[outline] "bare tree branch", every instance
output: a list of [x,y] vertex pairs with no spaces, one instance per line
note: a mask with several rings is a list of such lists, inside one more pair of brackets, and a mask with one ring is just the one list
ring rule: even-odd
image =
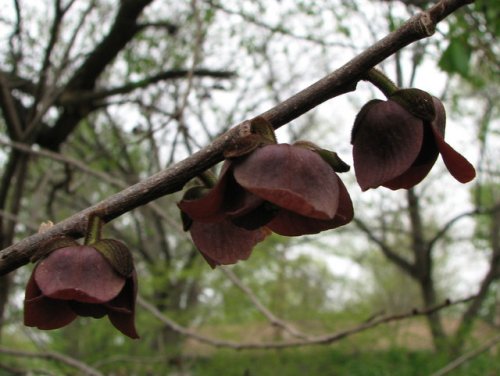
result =
[[[125,213],[160,197],[180,190],[187,181],[219,162],[223,159],[223,151],[238,138],[248,133],[248,123],[243,122],[217,138],[214,142],[189,157],[146,179],[64,220],[45,232],[28,237],[0,252],[0,276],[27,263],[41,241],[59,235],[78,237],[83,235],[88,215],[92,213],[99,213],[107,222]],[[427,11],[413,17],[396,30],[357,56],[337,70],[300,92],[262,114],[274,127],[278,128],[327,100],[354,89],[364,73],[398,50],[418,40],[432,35],[438,22],[463,5],[471,3],[471,0],[442,0]],[[57,138],[46,140],[48,147],[59,143],[61,135],[54,129]],[[102,65],[95,67],[90,63],[85,63],[90,65],[89,69],[93,72]],[[121,2],[125,4],[136,3],[130,0]],[[147,5],[145,1],[139,2],[143,6]],[[81,73],[82,77],[86,77],[88,73]],[[84,89],[89,84],[81,84]]]
[[496,346],[500,341],[500,334],[496,336],[485,342],[480,346],[476,349],[469,352],[457,358],[444,367],[439,370],[430,376],[442,376],[447,374],[461,366],[465,363],[473,359],[481,354],[486,351]]
[[254,305],[267,319],[273,326],[280,328],[284,330],[296,338],[306,339],[310,338],[307,335],[299,331],[282,320],[274,315],[268,308],[264,306],[251,289],[242,282],[232,270],[225,267],[221,267],[222,272],[249,298]]
[[[192,70],[168,70],[135,82],[128,83],[122,86],[99,91],[73,91],[67,92],[59,98],[58,103],[64,105],[90,102],[107,98],[111,96],[129,93],[137,89],[143,88],[162,81],[183,78],[187,78]],[[219,78],[231,78],[235,76],[235,72],[204,69],[196,69],[192,71],[192,76]]]
[[4,210],[0,210],[0,217],[2,217],[7,220],[16,223],[21,223],[28,228],[33,231],[38,231],[38,227],[36,224],[29,222],[22,221],[18,216]]
[[449,300],[435,306],[425,309],[414,309],[406,313],[391,315],[385,315],[373,320],[359,324],[351,328],[328,334],[321,335],[309,336],[307,338],[276,342],[247,342],[245,343],[215,338],[204,335],[182,326],[177,323],[158,310],[155,306],[139,296],[137,300],[138,305],[147,310],[167,327],[183,335],[205,344],[215,347],[220,347],[231,348],[236,350],[249,349],[272,349],[319,345],[330,344],[336,342],[353,335],[387,323],[398,321],[420,316],[426,316],[437,312],[444,308],[470,301],[474,297],[469,297],[452,302]]
[[500,211],[495,211],[492,216],[490,233],[491,239],[491,246],[492,252],[488,270],[481,282],[478,292],[465,311],[462,316],[457,330],[454,336],[453,350],[458,350],[462,345],[466,335],[469,333],[476,318],[483,302],[486,298],[490,287],[493,282],[500,278]]
[[471,217],[478,215],[491,214],[495,212],[500,210],[500,203],[490,208],[485,209],[477,208],[473,210],[467,212],[461,213],[452,218],[446,223],[442,227],[427,243],[427,248],[429,249],[433,248],[434,244],[442,238],[458,221],[464,218]]
[[99,371],[82,362],[78,360],[62,354],[55,352],[32,352],[19,350],[15,350],[3,347],[0,347],[0,353],[6,354],[14,357],[35,358],[40,358],[60,362],[70,366],[82,372],[86,375],[97,376],[104,376]]
[[[0,145],[10,147],[22,152],[51,159],[58,162],[74,167],[83,172],[91,176],[93,176],[119,189],[124,189],[128,187],[128,184],[122,180],[100,171],[90,168],[87,164],[59,153],[44,149],[40,149],[36,150],[26,144],[3,140],[0,136]],[[154,202],[149,202],[147,205],[154,213],[178,232],[183,234],[182,227],[178,222],[174,220],[158,205]],[[4,217],[10,220],[18,217],[4,211],[0,211],[0,217]],[[33,231],[37,231],[37,227],[35,227]],[[31,228],[33,226],[27,226]]]
[[321,45],[330,47],[334,46],[349,47],[353,47],[352,45],[342,42],[328,42],[322,39],[317,38],[307,35],[300,35],[293,32],[292,30],[284,28],[282,25],[273,26],[261,21],[259,18],[241,11],[237,11],[230,9],[224,5],[222,1],[206,0],[207,3],[212,7],[220,10],[227,14],[239,16],[242,19],[263,29],[267,30],[271,32],[288,36],[294,39],[306,41]]
[[363,221],[357,218],[354,218],[353,221],[358,227],[362,231],[366,234],[371,241],[377,245],[385,256],[395,264],[402,269],[408,274],[416,278],[417,275],[415,266],[410,262],[398,254],[390,247],[384,242],[380,239],[375,236],[375,235]]
[[23,133],[23,125],[21,120],[19,114],[17,103],[9,90],[9,85],[6,76],[0,71],[0,107],[2,110],[6,125],[8,134],[12,139],[17,140],[21,140]]
[[[76,90],[90,90],[94,89],[96,81],[103,71],[125,46],[140,30],[137,20],[144,8],[154,0],[122,0],[117,14],[109,32],[90,54],[73,76],[68,82],[66,89],[69,92]],[[60,117],[52,127],[44,127],[38,135],[37,140],[40,145],[52,150],[57,149],[62,142],[67,138],[78,124],[81,119],[88,114],[92,108],[68,106],[64,110]]]

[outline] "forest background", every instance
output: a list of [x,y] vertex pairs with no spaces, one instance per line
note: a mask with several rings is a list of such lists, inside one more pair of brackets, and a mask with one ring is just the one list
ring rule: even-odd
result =
[[[451,178],[440,159],[426,179],[414,189],[393,191],[384,188],[361,193],[352,171],[341,174],[354,202],[355,220],[347,226],[316,235],[289,238],[272,235],[256,247],[248,261],[211,270],[182,229],[178,207],[182,192],[167,195],[121,215],[104,227],[107,235],[125,241],[133,253],[140,283],[136,322],[141,339],[132,341],[118,332],[106,321],[80,318],[66,328],[45,332],[23,326],[23,293],[33,265],[4,267],[0,281],[0,374],[218,375],[303,375],[444,374],[456,366],[458,375],[493,375],[500,365],[497,345],[500,339],[500,139],[498,71],[500,3],[478,0],[445,17],[432,36],[413,42],[377,65],[401,87],[417,87],[441,98],[447,109],[447,141],[467,157],[476,168],[477,178],[464,186]],[[300,0],[262,1],[58,0],[42,2],[0,0],[0,166],[0,238],[3,249],[37,232],[40,224],[49,220],[57,223],[192,155],[234,125],[265,112],[341,66],[436,2],[428,1]],[[279,142],[307,139],[334,151],[352,166],[350,133],[356,114],[369,99],[384,97],[376,88],[361,80],[354,91],[332,98],[277,130]],[[441,1],[446,4],[467,2]]]

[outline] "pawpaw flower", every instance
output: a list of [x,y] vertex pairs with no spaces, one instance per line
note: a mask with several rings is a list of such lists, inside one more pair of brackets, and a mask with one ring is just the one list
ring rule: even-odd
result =
[[418,89],[404,89],[396,91],[387,101],[373,100],[367,103],[360,111],[355,120],[352,132],[353,156],[356,179],[363,190],[384,186],[394,190],[403,188],[408,189],[422,181],[428,174],[440,154],[448,170],[455,179],[462,183],[470,182],[475,176],[475,169],[465,158],[451,147],[444,139],[446,116],[445,110],[441,101],[425,92]]
[[226,160],[224,164],[218,181],[214,187],[204,194],[199,191],[199,197],[194,199],[190,197],[198,187],[191,190],[178,205],[185,217],[185,228],[189,229],[194,243],[211,265],[234,263],[248,258],[254,245],[261,241],[271,232],[286,236],[296,236],[316,233],[341,226],[351,221],[353,217],[353,207],[348,193],[344,185],[331,166],[320,154],[327,151],[318,148],[309,143],[299,143],[294,145],[284,144],[269,144],[262,146],[243,156]]
[[68,325],[79,316],[101,318],[107,315],[113,326],[124,334],[132,338],[138,338],[135,326],[135,304],[137,292],[137,278],[129,250],[122,242],[112,239],[101,239],[91,244],[81,245],[71,238],[63,237],[51,241],[46,244],[27,284],[24,303],[24,325],[46,330],[57,329]]

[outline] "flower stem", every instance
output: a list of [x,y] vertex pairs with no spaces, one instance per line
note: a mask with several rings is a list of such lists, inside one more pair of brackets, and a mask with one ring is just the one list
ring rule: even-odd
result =
[[210,170],[206,170],[196,177],[201,180],[201,181],[207,189],[208,188],[212,188],[216,185],[217,179],[217,178],[214,173],[213,174]]
[[394,84],[380,69],[373,68],[366,72],[363,78],[364,80],[368,81],[377,87],[377,88],[383,92],[386,97],[390,97],[395,91],[399,90],[399,87]]
[[84,243],[86,245],[90,245],[96,242],[101,239],[101,235],[103,223],[102,219],[98,216],[94,214],[90,214],[88,218],[87,230],[86,233]]

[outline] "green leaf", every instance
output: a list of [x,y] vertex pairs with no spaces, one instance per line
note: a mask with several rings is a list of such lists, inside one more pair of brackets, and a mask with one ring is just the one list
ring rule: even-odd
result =
[[443,53],[439,62],[439,67],[445,71],[449,73],[457,73],[463,77],[468,77],[469,73],[470,60],[472,51],[466,40],[463,38],[452,38],[447,48]]

